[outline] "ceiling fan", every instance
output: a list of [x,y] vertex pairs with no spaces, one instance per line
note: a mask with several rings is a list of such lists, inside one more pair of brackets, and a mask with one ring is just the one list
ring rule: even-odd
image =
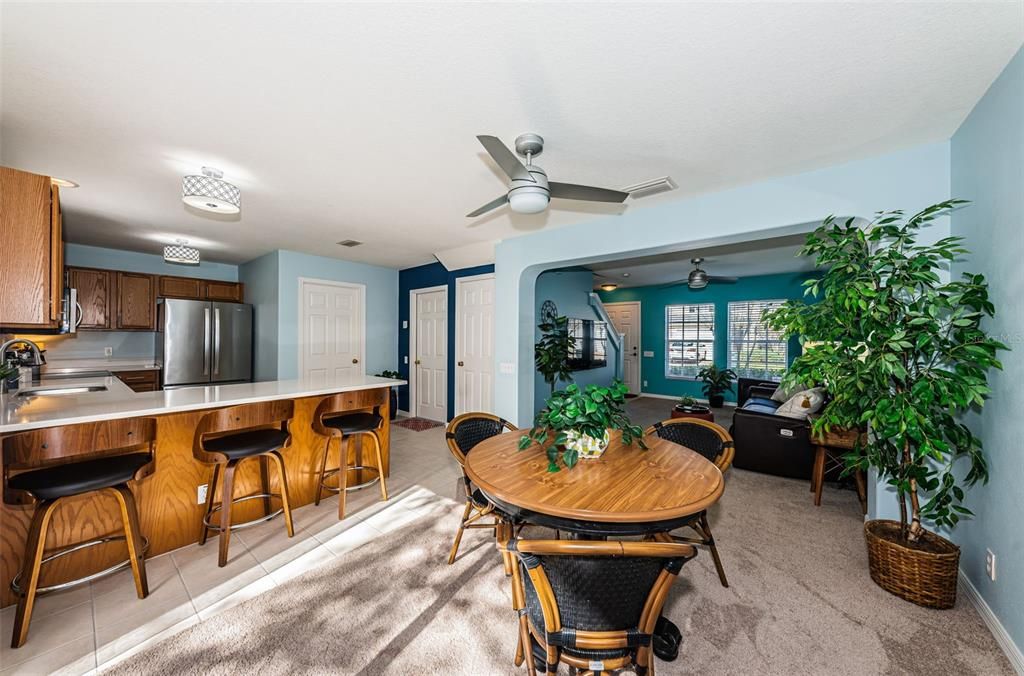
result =
[[668,287],[679,285],[685,282],[690,289],[696,290],[705,288],[709,282],[734,283],[737,281],[737,277],[714,276],[708,275],[700,266],[704,259],[699,257],[691,258],[691,262],[696,268],[691,271],[686,279],[677,280],[663,286]]
[[546,172],[540,167],[532,163],[532,159],[543,152],[544,139],[537,134],[527,133],[517,137],[515,143],[516,152],[527,159],[524,165],[497,137],[484,135],[476,136],[488,153],[511,180],[512,184],[508,192],[468,214],[467,217],[476,217],[508,203],[513,211],[526,214],[539,213],[546,209],[551,197],[578,200],[617,203],[621,203],[629,196],[628,192],[581,185],[548,181]]

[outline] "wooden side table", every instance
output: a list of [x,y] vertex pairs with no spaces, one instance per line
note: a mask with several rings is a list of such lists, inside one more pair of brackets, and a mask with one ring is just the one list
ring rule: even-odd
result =
[[[863,444],[866,440],[866,435],[856,430],[842,429],[834,429],[828,432],[812,436],[811,440],[815,447],[816,454],[812,472],[810,491],[814,494],[814,506],[820,506],[823,483],[827,464],[831,466],[845,466],[842,456],[846,451],[853,450],[859,435]],[[867,514],[866,483],[864,472],[859,469],[853,473],[858,496],[863,514]]]
[[671,415],[671,419],[684,418],[692,418],[704,420],[710,422],[715,422],[713,411],[708,410],[707,412],[691,412],[681,411],[674,407],[672,408]]

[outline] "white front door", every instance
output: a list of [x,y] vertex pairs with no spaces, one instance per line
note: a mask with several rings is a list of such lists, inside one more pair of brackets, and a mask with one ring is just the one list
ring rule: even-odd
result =
[[640,302],[623,302],[603,304],[617,332],[623,335],[624,368],[623,379],[631,394],[640,394],[641,388],[640,357],[639,353],[640,341]]
[[494,364],[494,275],[456,279],[456,320],[455,415],[470,411],[493,412]]
[[442,290],[414,293],[415,305],[415,341],[413,350],[415,374],[415,415],[440,422],[446,422],[447,396],[447,290]]
[[337,378],[353,377],[364,373],[363,345],[364,329],[363,302],[364,288],[359,285],[338,284],[303,279],[300,283],[300,377],[311,380],[313,384],[326,384]]

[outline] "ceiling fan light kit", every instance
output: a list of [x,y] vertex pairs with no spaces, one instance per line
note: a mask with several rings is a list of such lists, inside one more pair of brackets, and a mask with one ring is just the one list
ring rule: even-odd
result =
[[240,188],[226,181],[222,180],[223,172],[217,169],[209,167],[202,167],[202,175],[187,175],[182,178],[182,199],[185,204],[201,210],[217,213],[236,214],[240,212]]
[[516,153],[526,158],[525,165],[497,137],[484,135],[476,136],[485,149],[511,181],[511,186],[506,194],[491,201],[467,215],[472,218],[481,215],[508,203],[511,209],[518,213],[530,214],[542,212],[547,208],[551,197],[577,200],[620,203],[630,196],[628,192],[566,183],[549,182],[546,172],[532,161],[543,149],[544,139],[537,134],[525,133],[516,138],[515,145]]

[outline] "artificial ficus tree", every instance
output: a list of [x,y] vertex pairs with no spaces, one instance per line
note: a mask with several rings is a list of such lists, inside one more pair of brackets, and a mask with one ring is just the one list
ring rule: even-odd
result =
[[542,333],[541,338],[535,345],[535,365],[554,394],[558,381],[572,381],[572,373],[569,362],[569,355],[572,340],[568,330],[568,317],[561,316],[539,324],[538,328]]
[[[881,212],[864,228],[851,219],[841,223],[830,217],[808,237],[800,254],[815,257],[823,276],[806,282],[805,294],[818,302],[790,301],[766,316],[770,326],[815,343],[793,362],[784,384],[826,384],[832,398],[815,423],[815,431],[836,427],[868,429],[867,442],[847,457],[848,468],[874,468],[898,493],[902,540],[917,544],[924,531],[923,520],[938,526],[952,526],[971,511],[963,505],[964,487],[987,481],[988,471],[981,444],[959,417],[971,407],[981,407],[988,393],[987,372],[1001,366],[995,355],[1006,346],[986,335],[981,326],[983,318],[995,314],[983,275],[965,273],[959,280],[943,281],[943,273],[955,258],[968,253],[959,237],[945,237],[932,244],[918,244],[920,229],[966,201],[949,199],[906,218],[902,211]],[[967,473],[958,478],[953,467],[959,458],[966,458]]]

